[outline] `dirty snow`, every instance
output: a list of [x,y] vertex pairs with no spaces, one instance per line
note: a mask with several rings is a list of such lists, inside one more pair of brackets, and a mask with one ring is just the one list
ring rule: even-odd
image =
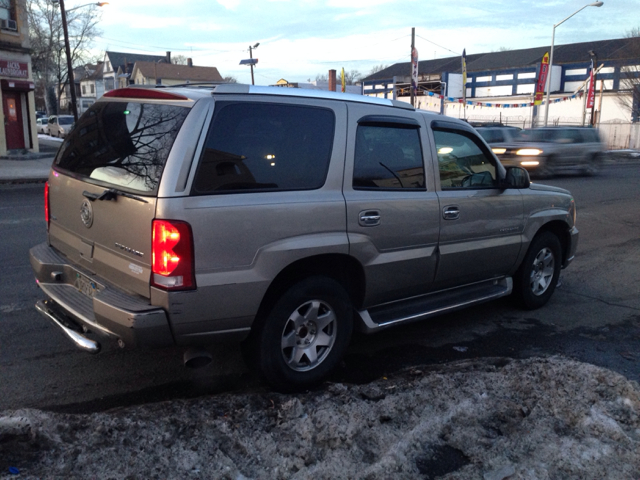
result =
[[[0,478],[72,478],[289,479],[467,479],[494,480],[515,479],[640,479],[640,385],[608,370],[558,357],[525,360],[481,359],[411,369],[366,385],[326,384],[317,391],[287,395],[268,392],[240,392],[119,409],[90,415],[57,414],[34,410],[0,411]],[[9,467],[20,469],[20,475],[9,475]]]

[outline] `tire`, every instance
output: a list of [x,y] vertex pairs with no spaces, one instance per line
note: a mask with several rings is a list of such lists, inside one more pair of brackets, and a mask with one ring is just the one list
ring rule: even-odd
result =
[[550,232],[542,232],[534,238],[519,268],[514,277],[514,294],[525,308],[530,310],[540,308],[547,303],[555,290],[560,273],[562,258],[562,250],[560,242],[557,236]]
[[329,277],[315,276],[303,280],[293,285],[280,296],[265,317],[257,319],[252,333],[243,346],[245,357],[258,368],[268,383],[278,391],[292,391],[310,387],[320,382],[338,365],[350,341],[353,325],[353,309],[348,295],[339,283]]
[[554,157],[551,156],[542,161],[540,166],[535,170],[535,177],[543,179],[552,178],[555,174],[555,169],[554,167],[555,161]]
[[597,175],[600,171],[602,167],[603,161],[601,154],[594,154],[588,161],[584,167],[584,174],[588,176],[592,176]]

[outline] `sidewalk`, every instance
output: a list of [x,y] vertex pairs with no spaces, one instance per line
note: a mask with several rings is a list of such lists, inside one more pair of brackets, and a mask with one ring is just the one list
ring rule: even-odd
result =
[[50,156],[33,159],[29,159],[19,160],[0,158],[0,184],[13,183],[40,183],[46,181],[48,177],[50,168],[54,158],[54,155]]

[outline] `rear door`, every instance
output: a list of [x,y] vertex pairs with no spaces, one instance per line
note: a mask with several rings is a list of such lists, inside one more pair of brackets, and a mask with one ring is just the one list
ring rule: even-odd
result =
[[49,181],[50,220],[49,237],[50,244],[74,262],[102,278],[130,291],[148,297],[151,259],[151,229],[156,207],[156,195],[163,168],[177,134],[190,108],[159,102],[140,103],[133,100],[100,101],[84,114],[58,152]]
[[365,307],[427,292],[433,281],[437,261],[436,254],[439,226],[439,207],[432,176],[426,176],[423,152],[429,147],[422,115],[369,105],[349,104],[349,131],[343,192],[347,203],[347,225],[351,255],[358,259],[365,269],[366,281]]

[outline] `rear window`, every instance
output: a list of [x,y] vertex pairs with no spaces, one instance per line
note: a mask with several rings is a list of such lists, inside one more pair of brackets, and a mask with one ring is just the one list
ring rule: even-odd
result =
[[62,170],[96,183],[110,185],[145,193],[151,193],[157,190],[163,168],[177,134],[189,111],[190,108],[167,105],[119,102],[98,102],[93,105],[79,120],[62,146],[54,163],[56,169]]
[[74,120],[73,117],[59,117],[59,124],[62,125],[69,125],[73,124]]
[[238,193],[253,191],[272,191],[318,189],[324,184],[332,151],[335,126],[335,117],[332,110],[317,107],[245,102],[238,103],[216,102],[215,116],[210,128],[197,171],[193,189],[193,194]]

